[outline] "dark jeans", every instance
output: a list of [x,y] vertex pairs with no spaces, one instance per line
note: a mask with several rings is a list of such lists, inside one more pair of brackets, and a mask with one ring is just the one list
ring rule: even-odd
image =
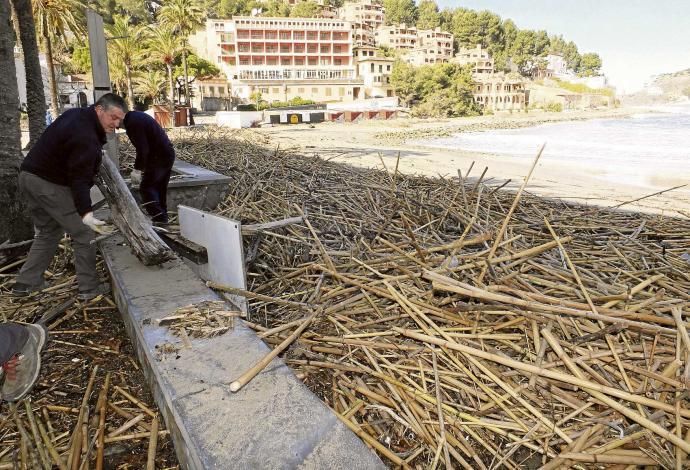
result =
[[12,358],[15,354],[19,353],[24,346],[29,337],[29,333],[26,327],[22,325],[11,323],[2,323],[0,326],[0,366]]
[[143,205],[148,214],[151,216],[153,221],[166,223],[168,222],[167,203],[167,190],[168,184],[171,174],[172,167],[166,167],[164,168],[149,168],[144,171],[139,189]]
[[84,224],[76,209],[70,188],[52,183],[23,170],[19,176],[19,188],[31,214],[36,233],[27,259],[21,269],[15,282],[34,287],[40,286],[44,281],[43,274],[50,264],[65,232],[71,236],[74,251],[74,262],[79,290],[83,292],[95,289],[100,283],[96,268],[97,253],[95,244],[90,243],[95,238],[94,233],[88,226]]

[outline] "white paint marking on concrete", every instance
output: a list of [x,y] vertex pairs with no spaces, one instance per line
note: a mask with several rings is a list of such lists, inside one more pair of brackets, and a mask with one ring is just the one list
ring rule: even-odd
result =
[[[191,241],[206,248],[208,257],[208,265],[201,267],[201,277],[222,284],[241,289],[246,289],[246,279],[244,257],[242,243],[241,226],[240,222],[183,205],[177,207],[181,235]],[[243,311],[247,312],[247,303],[245,297],[226,294],[226,297]]]

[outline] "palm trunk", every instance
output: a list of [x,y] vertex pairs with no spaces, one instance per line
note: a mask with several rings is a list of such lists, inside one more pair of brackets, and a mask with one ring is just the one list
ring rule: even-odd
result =
[[44,17],[43,24],[43,38],[46,51],[46,58],[51,98],[51,112],[54,119],[58,117],[59,113],[59,100],[57,83],[53,64],[52,47],[46,19]]
[[167,69],[168,73],[169,85],[169,90],[170,96],[169,95],[170,104],[169,102],[170,108],[170,128],[175,127],[175,109],[174,88],[172,68],[170,64],[166,64]]
[[186,58],[186,37],[183,42],[182,59],[183,68],[184,74],[184,80],[185,100],[185,104],[189,107],[191,102],[190,98],[189,89],[188,70]]
[[[32,234],[32,226],[27,217],[19,196],[17,176],[20,159],[21,138],[19,108],[19,93],[16,79],[16,72],[14,60],[14,29],[3,26],[0,30],[0,69],[10,78],[0,89],[0,243],[5,241],[16,242],[31,238]],[[0,25],[8,25],[10,21],[10,0],[0,0]]]
[[39,54],[31,2],[30,0],[12,0],[16,15],[19,21],[19,29],[23,53],[26,81],[26,90],[30,140],[27,147],[30,148],[38,139],[45,129],[46,103],[39,57]]
[[131,72],[131,68],[129,64],[125,64],[126,79],[127,93],[128,105],[130,110],[134,110],[134,95],[132,81]]
[[20,38],[20,22],[17,14],[16,7],[15,5],[11,5],[11,17],[15,34],[15,41],[16,43],[20,43],[21,39]]

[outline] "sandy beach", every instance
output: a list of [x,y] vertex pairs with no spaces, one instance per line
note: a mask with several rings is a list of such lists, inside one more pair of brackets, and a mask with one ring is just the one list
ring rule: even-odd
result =
[[[516,190],[522,183],[532,164],[532,160],[453,149],[436,148],[413,144],[417,140],[445,136],[461,132],[528,127],[550,122],[627,117],[640,111],[636,109],[613,109],[615,110],[557,113],[531,112],[527,114],[499,115],[437,120],[424,120],[409,118],[400,118],[389,121],[362,121],[355,123],[322,123],[313,125],[305,124],[264,128],[257,130],[282,148],[298,149],[307,154],[315,154],[323,158],[369,168],[383,168],[384,163],[390,172],[397,166],[399,172],[437,177],[457,177],[459,169],[464,177],[471,166],[470,179],[479,177],[487,169],[482,181],[490,187],[498,187],[510,180],[504,187]],[[611,207],[688,182],[682,178],[675,178],[671,175],[660,175],[654,184],[659,188],[641,187],[608,182],[597,177],[598,168],[566,164],[549,160],[548,145],[534,171],[526,190],[536,195],[559,198],[586,204]],[[677,217],[690,217],[690,189],[686,187],[623,205],[628,210],[651,212]]]

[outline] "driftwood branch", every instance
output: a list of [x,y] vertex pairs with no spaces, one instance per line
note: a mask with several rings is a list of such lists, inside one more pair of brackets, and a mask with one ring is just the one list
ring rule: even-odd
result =
[[141,211],[122,178],[117,167],[108,157],[104,155],[101,166],[100,177],[101,182],[99,186],[109,205],[113,222],[128,241],[138,259],[145,265],[156,265],[175,258],[175,254],[161,239],[154,230],[150,222]]

